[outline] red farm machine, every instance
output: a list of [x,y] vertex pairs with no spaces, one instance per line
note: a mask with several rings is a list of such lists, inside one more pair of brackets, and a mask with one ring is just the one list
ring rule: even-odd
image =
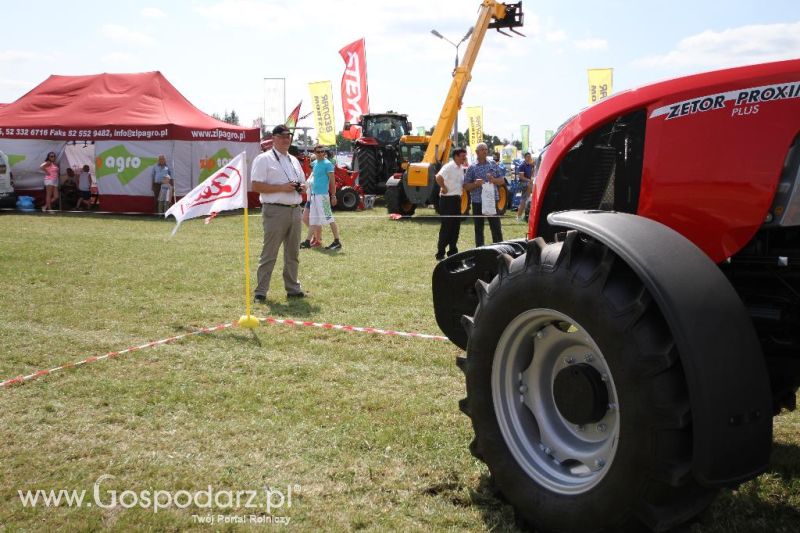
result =
[[527,238],[461,252],[437,264],[432,279],[435,315],[443,332],[467,354],[456,361],[466,377],[466,397],[459,403],[475,430],[470,452],[487,464],[495,484],[523,520],[540,532],[666,530],[685,524],[707,507],[721,487],[734,487],[763,473],[769,465],[773,419],[782,409],[794,410],[800,377],[800,59],[724,70],[671,80],[616,94],[578,113],[559,129],[538,160]]

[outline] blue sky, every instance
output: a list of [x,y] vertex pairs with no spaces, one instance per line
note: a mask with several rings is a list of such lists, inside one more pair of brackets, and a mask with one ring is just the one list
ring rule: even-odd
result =
[[[4,36],[0,45],[0,102],[14,101],[51,74],[67,75],[160,70],[192,103],[209,114],[234,109],[247,125],[264,112],[264,77],[286,77],[288,111],[302,98],[304,114],[309,111],[308,81],[331,80],[337,105],[343,65],[337,49],[359,38],[366,39],[371,112],[391,110],[407,113],[415,125],[434,126],[451,79],[455,48],[429,34],[434,28],[456,42],[476,20],[479,0],[406,0],[400,1],[334,0],[322,1],[194,0],[169,2],[16,2],[4,6]],[[564,0],[560,2],[523,2],[526,37],[507,38],[492,31],[486,36],[463,104],[484,106],[485,131],[506,138],[519,138],[519,124],[530,124],[532,146],[541,146],[544,129],[552,129],[587,104],[586,68],[614,68],[614,92],[667,78],[724,67],[781,59],[800,58],[800,2],[784,0],[758,2],[745,0],[648,2],[609,0],[603,3]],[[341,109],[337,107],[337,127],[342,125]],[[314,126],[310,118],[299,125]],[[462,111],[460,125],[467,124]]]

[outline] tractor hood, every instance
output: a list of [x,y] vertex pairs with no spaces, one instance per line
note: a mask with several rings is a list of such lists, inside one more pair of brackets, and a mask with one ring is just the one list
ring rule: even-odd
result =
[[[632,113],[640,113],[646,118],[641,189],[638,204],[630,211],[663,223],[691,239],[717,262],[731,256],[747,242],[761,225],[770,208],[788,149],[800,130],[800,59],[796,59],[708,72],[664,81],[615,94],[581,111],[562,125],[542,153],[535,181],[528,237],[538,236],[537,226],[543,223],[542,203],[551,182],[568,153],[581,145],[580,141],[593,132],[606,128],[616,119]],[[707,228],[701,236],[692,226]],[[560,205],[558,210],[576,208],[569,205]],[[721,191],[735,196],[725,198]]]

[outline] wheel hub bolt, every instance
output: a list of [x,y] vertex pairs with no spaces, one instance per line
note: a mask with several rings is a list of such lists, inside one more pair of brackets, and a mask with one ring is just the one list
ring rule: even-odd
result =
[[603,382],[607,382],[608,380],[608,376],[607,374],[603,374],[601,375],[601,379]]
[[535,336],[538,339],[542,339],[544,336],[544,332],[541,330],[537,332]]
[[594,360],[594,356],[590,353],[585,355],[584,360],[588,363],[593,361]]
[[581,424],[576,426],[576,429],[581,432],[585,431],[585,426]]
[[595,462],[596,467],[600,468],[604,467],[606,463],[604,459],[597,459]]
[[571,356],[570,356],[565,359],[566,364],[571,365],[575,363],[575,358]]
[[525,394],[528,390],[528,389],[527,385],[523,385],[525,384],[521,385],[520,384],[519,391],[521,394]]
[[616,411],[617,409],[617,404],[615,403],[610,403],[608,406],[608,410],[612,411]]
[[600,432],[605,432],[607,428],[606,424],[603,423],[599,423],[596,428]]

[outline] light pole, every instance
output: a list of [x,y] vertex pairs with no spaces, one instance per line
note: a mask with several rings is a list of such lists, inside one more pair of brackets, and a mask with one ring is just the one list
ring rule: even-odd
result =
[[[455,57],[455,68],[457,70],[459,63],[458,47],[462,44],[469,38],[475,27],[470,27],[464,36],[457,44],[452,42],[434,29],[430,32],[435,36],[445,41],[454,46],[456,50]],[[456,111],[453,134],[453,147],[458,147],[458,114]],[[454,71],[455,76],[455,69]]]

